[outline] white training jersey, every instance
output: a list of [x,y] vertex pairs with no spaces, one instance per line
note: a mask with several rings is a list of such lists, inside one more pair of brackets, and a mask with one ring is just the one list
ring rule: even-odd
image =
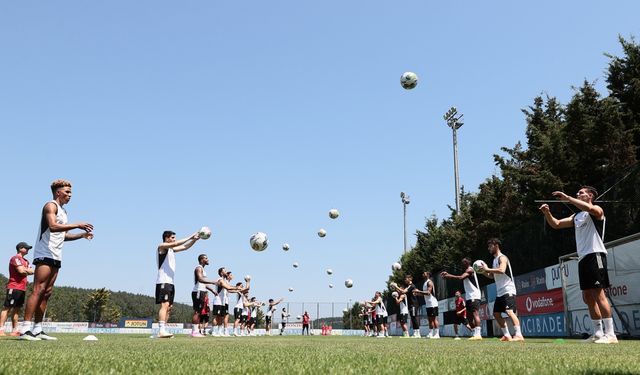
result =
[[467,268],[467,272],[471,271],[473,276],[468,277],[463,280],[463,284],[465,292],[465,298],[468,300],[481,300],[481,291],[479,287],[479,284],[476,272],[474,271],[472,267]]
[[281,315],[281,319],[283,323],[287,323],[289,315],[287,312],[283,312]]
[[[218,294],[221,302],[219,303],[222,305],[228,305],[229,303],[228,293],[227,289],[222,286],[223,285],[218,284],[217,287]],[[224,281],[226,281],[227,280],[223,278],[219,278],[217,283],[220,283]]]
[[576,246],[579,259],[580,260],[585,256],[592,253],[607,253],[603,240],[604,239],[605,219],[601,220],[598,220],[587,212],[583,211],[574,215],[574,219]]
[[[49,258],[60,261],[62,257],[62,249],[66,232],[51,232],[45,217],[42,215],[37,241],[34,247],[34,259],[39,258]],[[67,224],[68,222],[67,212],[63,207],[59,205],[57,201],[53,200],[46,203],[54,203],[57,209],[56,216],[56,224]]]
[[218,294],[214,296],[213,303],[214,306],[221,306],[222,304],[221,292],[220,291],[222,288],[224,291],[224,287],[223,289],[218,283],[223,279],[220,277],[218,279],[217,278],[215,283],[216,287],[216,291],[218,292]]
[[173,249],[169,249],[162,255],[158,250],[157,255],[157,259],[158,273],[156,281],[156,284],[174,284],[175,268],[175,254]]
[[378,317],[379,316],[384,317],[388,315],[387,313],[386,306],[385,306],[383,301],[381,299],[379,304],[376,304],[375,310]]
[[270,306],[268,304],[267,309],[266,316],[268,317],[272,317],[276,310],[277,310],[275,306],[276,305]]
[[245,316],[249,316],[250,311],[250,307],[245,306],[244,303],[248,303],[249,302],[247,298],[243,295],[242,296],[242,315]]
[[424,295],[425,305],[428,308],[438,307],[438,301],[434,295],[435,291],[435,287],[432,281],[429,279],[423,284],[423,288],[422,290],[426,292],[428,289],[429,284],[431,284],[432,290],[430,295]]
[[516,295],[516,289],[513,277],[512,269],[509,260],[504,254],[500,254],[494,258],[492,268],[499,268],[499,259],[502,255],[506,258],[507,262],[507,268],[504,274],[498,273],[493,273],[496,286],[497,292],[498,297],[505,295]]
[[236,293],[237,298],[236,303],[234,307],[234,309],[243,309],[243,301],[242,294],[240,293]]
[[205,279],[207,275],[202,265],[199,265],[195,267],[194,272],[194,285],[193,292],[197,292],[201,291],[205,292],[207,291],[206,286],[206,284],[198,282],[197,276],[197,272],[198,268],[202,268],[202,275]]
[[253,318],[257,318],[257,307],[254,305],[252,305],[251,308],[251,317]]
[[400,314],[409,314],[408,306],[407,305],[407,301],[406,296],[400,303]]

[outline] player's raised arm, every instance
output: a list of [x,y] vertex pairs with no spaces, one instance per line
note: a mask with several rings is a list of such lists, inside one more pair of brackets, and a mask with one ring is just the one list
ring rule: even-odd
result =
[[551,213],[548,204],[544,204],[539,207],[539,209],[543,214],[547,222],[552,228],[556,229],[560,229],[573,227],[573,220],[574,214],[566,218],[560,219],[555,218]]

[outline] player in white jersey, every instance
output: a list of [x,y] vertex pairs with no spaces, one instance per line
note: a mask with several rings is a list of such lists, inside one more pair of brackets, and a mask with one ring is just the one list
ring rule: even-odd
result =
[[435,296],[434,297],[435,291],[434,284],[431,278],[431,272],[427,271],[422,273],[425,280],[422,290],[415,289],[413,293],[417,296],[421,295],[424,297],[428,321],[430,330],[427,338],[432,339],[439,339],[440,337],[439,333],[438,310],[438,302]]
[[204,267],[210,264],[207,254],[200,254],[198,257],[198,266],[195,267],[194,272],[194,286],[191,294],[194,312],[192,319],[192,330],[191,337],[198,338],[204,337],[204,335],[200,333],[199,329],[200,321],[200,317],[205,306],[205,302],[207,294],[207,284],[215,284],[214,280],[207,279],[207,276]]
[[157,248],[156,254],[157,260],[158,274],[156,279],[155,302],[160,305],[159,314],[159,332],[157,337],[162,338],[170,338],[174,335],[166,331],[165,325],[169,318],[174,299],[175,291],[174,283],[175,269],[175,253],[187,250],[199,239],[198,232],[196,232],[190,236],[180,240],[176,240],[176,234],[172,231],[164,231],[162,235],[163,242]]
[[[39,232],[34,249],[34,261],[35,269],[32,293],[27,301],[25,311],[24,320],[20,328],[20,338],[28,341],[43,340],[57,340],[42,331],[42,323],[51,294],[61,266],[63,242],[72,241],[84,238],[90,241],[93,237],[93,225],[85,222],[69,224],[66,211],[63,206],[69,203],[72,196],[72,187],[70,182],[66,180],[55,180],[51,185],[53,199],[45,204],[42,211]],[[85,231],[81,233],[68,233],[76,228]],[[33,319],[36,324],[31,324]]]
[[[241,332],[242,322],[242,313],[244,308],[243,303],[243,293],[239,292],[236,292],[237,300],[236,298],[236,303],[234,306],[234,319],[233,336],[240,336]],[[237,288],[242,288],[243,283],[239,282],[235,284]],[[248,291],[248,284],[247,289]]]
[[610,305],[604,290],[610,286],[607,268],[607,253],[604,243],[605,214],[602,208],[592,203],[598,194],[595,188],[588,186],[583,186],[578,192],[576,198],[571,197],[562,192],[558,191],[552,193],[556,198],[567,201],[577,207],[581,212],[562,219],[557,219],[551,214],[548,204],[543,204],[540,208],[550,226],[555,229],[575,227],[575,235],[577,251],[579,260],[578,267],[579,279],[583,300],[588,307],[594,330],[593,335],[585,341],[604,344],[617,343]]
[[227,282],[227,273],[225,267],[218,268],[218,278],[214,281],[216,292],[217,292],[214,298],[212,313],[214,316],[212,334],[212,336],[229,336],[229,334],[223,330],[224,319],[228,314],[228,308],[229,304],[228,295],[229,292],[242,292],[242,290],[233,286]]
[[398,319],[400,323],[403,333],[403,337],[408,338],[409,334],[407,326],[407,323],[409,319],[409,312],[406,295],[399,290],[398,296],[394,298],[396,302],[399,306],[399,310]]
[[265,323],[266,335],[271,335],[271,331],[272,319],[276,311],[276,306],[282,302],[285,299],[281,298],[275,302],[272,298],[268,300],[267,311],[265,315]]
[[[495,280],[497,297],[494,303],[493,314],[498,323],[501,328],[503,335],[500,341],[524,341],[521,331],[520,323],[517,316],[516,303],[516,289],[512,269],[509,260],[505,255],[500,252],[501,241],[496,238],[492,238],[487,241],[488,250],[494,258],[492,268],[483,267],[482,269],[485,276]],[[513,337],[511,336],[507,326],[506,320],[502,317],[501,313],[506,313],[511,319],[514,326],[515,333]]]
[[376,291],[374,297],[370,303],[370,306],[374,308],[376,313],[376,323],[378,328],[377,337],[379,338],[383,338],[388,336],[387,323],[388,325],[388,314],[385,305],[383,301],[381,292]]
[[281,317],[281,322],[280,335],[283,335],[285,330],[288,319],[290,316],[290,314],[288,313],[286,308],[282,308]]
[[462,280],[465,292],[466,301],[465,302],[469,324],[473,333],[469,340],[482,340],[479,312],[479,308],[481,300],[481,292],[476,272],[473,270],[471,258],[465,257],[462,261],[462,266],[465,271],[460,275],[453,275],[443,271],[440,275],[444,278]]

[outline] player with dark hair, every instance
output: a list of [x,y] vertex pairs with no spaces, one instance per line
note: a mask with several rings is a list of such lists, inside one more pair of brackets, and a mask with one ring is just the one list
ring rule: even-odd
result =
[[9,262],[9,279],[6,288],[6,296],[3,309],[0,315],[0,336],[5,336],[4,327],[6,321],[10,316],[12,323],[12,329],[11,336],[20,336],[18,324],[18,317],[20,310],[24,304],[27,284],[27,277],[34,274],[34,269],[29,266],[29,262],[25,257],[32,247],[25,242],[21,242],[16,245],[16,250],[17,254],[12,257]]
[[478,280],[477,275],[472,266],[472,262],[470,258],[466,257],[462,260],[462,266],[465,271],[460,275],[454,275],[442,271],[441,276],[446,279],[453,279],[462,280],[465,292],[466,301],[464,301],[466,308],[466,314],[469,321],[469,325],[473,332],[473,334],[468,340],[482,340],[479,312],[479,308],[481,300],[481,292]]

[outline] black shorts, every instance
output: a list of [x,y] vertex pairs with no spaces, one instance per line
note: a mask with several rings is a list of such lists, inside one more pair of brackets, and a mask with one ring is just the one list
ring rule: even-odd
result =
[[474,313],[478,311],[479,311],[480,304],[481,300],[466,300],[465,303],[468,317],[473,317]]
[[388,320],[387,316],[377,316],[376,319],[376,324],[387,324]]
[[281,329],[284,330],[285,328],[287,323],[286,322],[282,322],[281,325]]
[[218,316],[224,316],[228,314],[226,305],[213,305],[212,312],[213,315]]
[[156,304],[159,304],[167,302],[171,305],[173,305],[175,293],[174,284],[164,283],[162,284],[156,284],[156,288],[155,293]]
[[406,324],[408,322],[409,318],[409,314],[399,314],[399,320],[401,324]]
[[252,317],[247,317],[246,324],[247,325],[251,325],[255,323],[255,319]]
[[454,324],[456,325],[460,325],[460,324],[464,325],[468,325],[468,321],[467,318],[462,316],[458,314],[457,313],[454,319]]
[[240,320],[241,323],[247,323],[249,321],[249,317],[246,315],[241,315]]
[[242,314],[242,309],[240,308],[234,308],[234,319],[239,320],[241,320]]
[[409,306],[409,314],[411,317],[415,317],[418,316],[418,309],[414,306]]
[[516,307],[516,300],[515,295],[506,294],[502,296],[497,297],[494,303],[493,313],[502,313],[508,310],[515,312],[517,312]]
[[427,307],[426,310],[427,316],[430,317],[438,317],[438,307]]
[[578,264],[578,269],[580,288],[582,290],[601,288],[606,288],[610,287],[609,278],[607,268],[607,258],[605,253],[591,253],[581,259]]
[[271,317],[267,316],[266,315],[265,320],[266,326],[270,326],[271,324]]
[[32,264],[37,266],[38,265],[45,265],[49,266],[53,268],[57,268],[57,269],[61,268],[61,261],[59,260],[55,260],[51,258],[45,257],[41,257],[37,258],[34,258]]
[[205,298],[207,292],[203,291],[199,291],[191,293],[193,310],[197,312],[203,311]]
[[208,323],[209,321],[209,315],[207,314],[200,314],[200,323]]
[[7,292],[4,304],[4,307],[11,308],[20,308],[24,305],[25,297],[25,291],[21,290],[13,289],[7,289]]

